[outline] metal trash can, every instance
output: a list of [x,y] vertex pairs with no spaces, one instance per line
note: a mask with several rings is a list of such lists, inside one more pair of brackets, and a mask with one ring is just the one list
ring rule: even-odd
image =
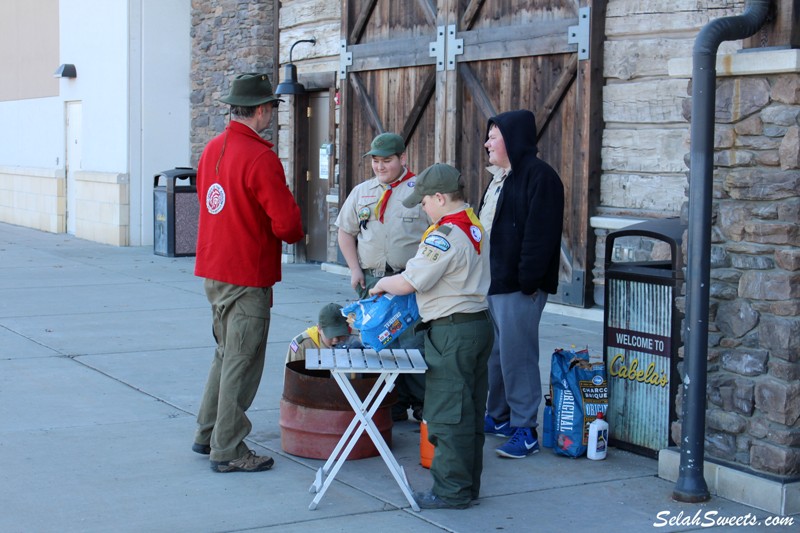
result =
[[670,437],[670,424],[676,420],[675,400],[680,380],[677,373],[678,351],[681,346],[681,327],[682,315],[676,307],[676,298],[681,294],[684,276],[681,244],[685,227],[678,218],[650,221],[629,226],[607,235],[605,261],[604,354],[608,374],[609,402],[607,416],[610,427],[609,444],[643,455],[655,457],[659,450],[675,444]]
[[[162,171],[154,176],[154,189],[153,194],[154,210],[154,254],[171,257],[184,256],[192,256],[196,254],[197,229],[199,213],[199,205],[196,189],[196,170],[189,167],[177,167],[173,169]],[[163,177],[164,185],[160,184]]]

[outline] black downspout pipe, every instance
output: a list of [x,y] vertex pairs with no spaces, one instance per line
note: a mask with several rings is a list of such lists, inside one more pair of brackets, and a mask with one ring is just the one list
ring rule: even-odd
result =
[[750,0],[744,14],[715,20],[703,27],[696,38],[693,54],[690,167],[688,230],[686,340],[685,358],[683,372],[683,417],[681,433],[681,454],[679,476],[673,491],[673,499],[689,503],[705,501],[710,497],[707,485],[703,476],[707,371],[711,234],[716,73],[715,68],[718,47],[723,41],[743,39],[756,33],[767,17],[770,0]]

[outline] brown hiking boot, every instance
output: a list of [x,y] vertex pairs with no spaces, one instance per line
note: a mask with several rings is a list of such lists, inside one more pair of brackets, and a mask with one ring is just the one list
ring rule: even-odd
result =
[[265,456],[258,456],[254,451],[250,450],[247,454],[237,459],[228,461],[211,461],[211,470],[222,473],[233,472],[257,472],[269,470],[273,466],[274,461],[271,457]]

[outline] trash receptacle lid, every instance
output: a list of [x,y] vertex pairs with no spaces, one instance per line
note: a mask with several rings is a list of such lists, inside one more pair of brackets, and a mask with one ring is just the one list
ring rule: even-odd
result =
[[616,240],[625,237],[642,237],[659,241],[666,243],[670,247],[672,268],[677,271],[681,270],[684,264],[681,252],[681,247],[684,233],[688,227],[677,218],[650,220],[628,226],[608,234],[606,238],[605,264],[607,269],[612,263],[612,254]]
[[668,242],[672,241],[679,246],[682,242],[683,234],[687,227],[679,218],[670,218],[668,219],[658,219],[650,220],[628,226],[614,232],[609,233],[609,237],[617,238],[624,236],[644,236]]
[[158,187],[161,175],[165,177],[168,183],[174,184],[174,180],[189,178],[193,187],[194,187],[197,170],[191,167],[175,167],[175,168],[159,172],[154,175],[154,187]]

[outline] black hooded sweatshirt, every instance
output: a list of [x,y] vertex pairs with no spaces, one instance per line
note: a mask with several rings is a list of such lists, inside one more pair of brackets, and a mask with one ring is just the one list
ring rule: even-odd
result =
[[490,258],[491,280],[489,294],[501,294],[519,291],[529,296],[539,289],[551,294],[557,293],[564,206],[564,189],[560,178],[552,167],[537,157],[536,126],[533,113],[527,110],[504,112],[488,120],[487,137],[492,125],[497,125],[503,137],[511,165],[511,171],[505,179],[498,201],[490,235]]

